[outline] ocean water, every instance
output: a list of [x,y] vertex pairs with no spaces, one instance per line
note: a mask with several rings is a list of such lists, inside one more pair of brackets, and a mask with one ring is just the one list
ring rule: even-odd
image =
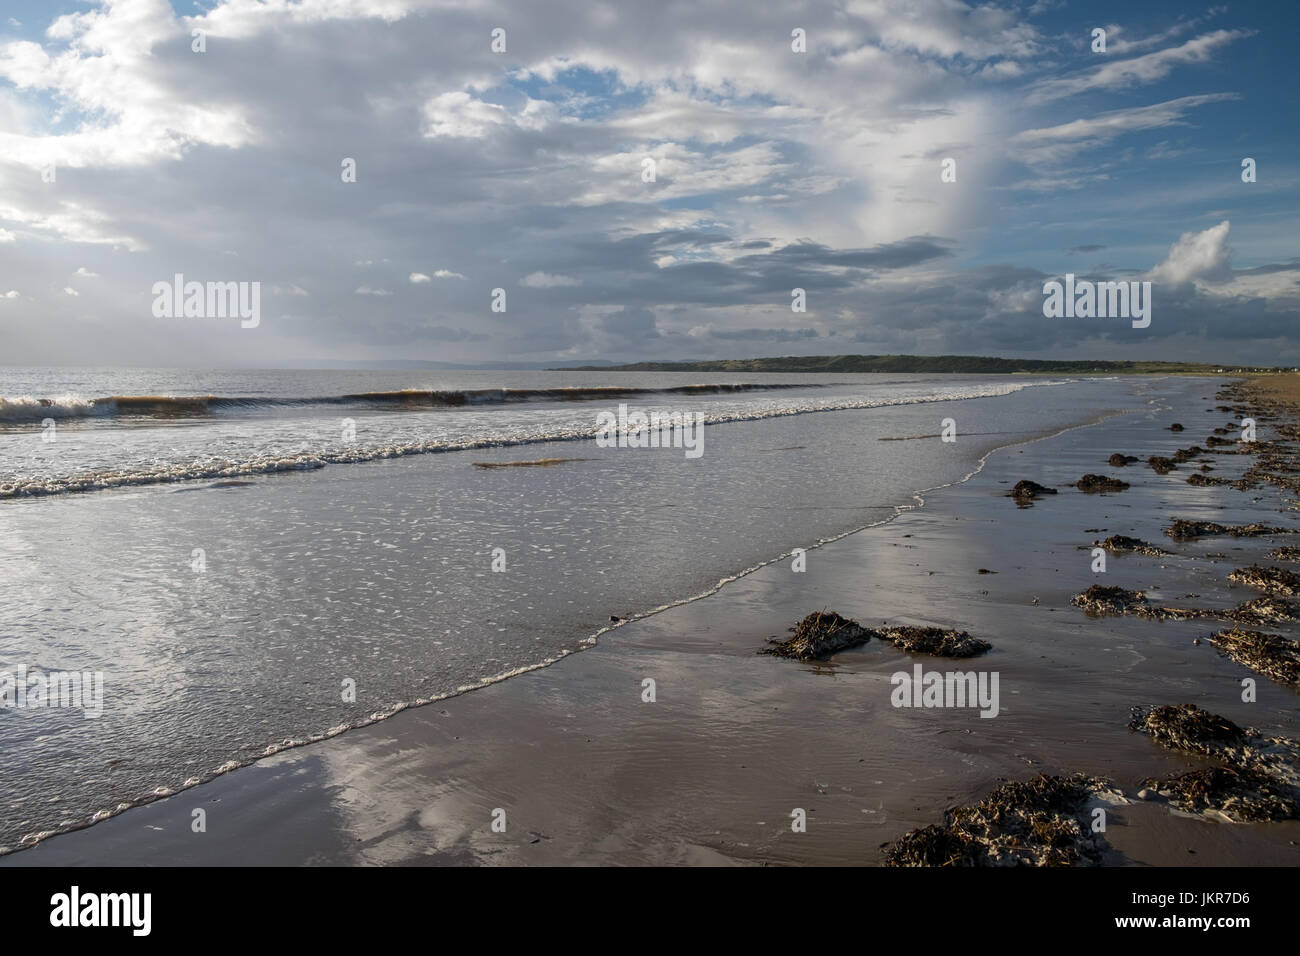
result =
[[[747,570],[879,521],[917,503],[916,493],[970,476],[990,450],[1147,404],[1155,382],[938,376],[457,372],[227,372],[156,370],[0,369],[0,671],[103,673],[103,715],[90,719],[74,708],[0,708],[0,848],[9,849],[170,793],[266,755],[548,663],[591,644],[611,623],[709,593]],[[675,448],[603,447],[594,440],[600,413],[619,407],[704,416],[700,456]],[[544,467],[483,468],[476,465],[548,458],[577,459]],[[957,441],[939,440],[945,418],[955,422]]]
[[772,375],[700,377],[677,374],[620,375],[607,373],[192,372],[169,370],[8,370],[0,376],[0,498],[25,497],[202,478],[223,479],[438,452],[591,438],[596,428],[592,404],[634,403],[637,408],[701,412],[712,422],[782,416],[797,412],[908,403],[952,396],[996,395],[1023,388],[1026,382],[965,380],[938,383],[911,376],[881,376],[879,381],[846,384],[845,377]]

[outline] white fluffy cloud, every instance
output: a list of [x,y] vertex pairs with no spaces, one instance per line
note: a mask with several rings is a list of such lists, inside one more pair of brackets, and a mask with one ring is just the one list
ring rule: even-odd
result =
[[182,157],[187,148],[198,145],[238,148],[252,141],[253,131],[238,104],[198,98],[201,83],[178,97],[178,88],[191,87],[191,79],[207,70],[202,54],[190,53],[190,35],[165,0],[108,0],[98,8],[57,17],[47,32],[52,50],[32,41],[15,41],[0,46],[0,76],[20,90],[50,95],[78,112],[84,119],[69,132],[0,131],[0,153],[31,167],[133,166]]
[[1172,245],[1166,258],[1147,274],[1154,281],[1175,286],[1196,282],[1221,283],[1231,278],[1230,253],[1227,244],[1230,227],[1229,221],[1225,220],[1201,232],[1186,232]]

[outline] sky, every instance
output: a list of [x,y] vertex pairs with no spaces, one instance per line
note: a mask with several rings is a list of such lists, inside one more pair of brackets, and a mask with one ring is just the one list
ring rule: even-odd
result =
[[[1248,3],[877,0],[781,3],[615,0],[0,0],[0,364],[261,367],[402,360],[464,363],[680,360],[805,354],[902,353],[1300,365],[1297,4]],[[1044,283],[1070,273],[1089,281],[1151,281],[1151,322],[1043,316]],[[259,320],[155,315],[155,285],[184,281],[259,283]],[[793,311],[793,289],[804,289],[805,312]]]

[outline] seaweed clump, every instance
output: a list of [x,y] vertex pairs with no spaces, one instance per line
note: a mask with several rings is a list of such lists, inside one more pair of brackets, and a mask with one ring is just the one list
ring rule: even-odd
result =
[[1289,596],[1300,594],[1300,575],[1281,568],[1268,568],[1253,564],[1251,567],[1233,570],[1228,576],[1231,581],[1249,586],[1264,592]]
[[1176,807],[1184,812],[1199,813],[1216,812],[1235,822],[1260,822],[1300,818],[1300,808],[1294,790],[1281,785],[1267,774],[1260,771],[1214,766],[1163,777],[1144,780],[1142,784],[1169,800]]
[[973,637],[967,631],[947,630],[935,627],[895,626],[882,628],[873,632],[877,638],[892,643],[896,647],[910,653],[922,653],[936,656],[960,658],[976,656],[990,650],[992,645],[986,641]]
[[782,642],[775,642],[773,647],[763,649],[760,653],[801,660],[825,660],[838,651],[863,644],[870,639],[872,633],[855,622],[834,612],[824,610],[807,615],[792,628],[793,636]]
[[1130,730],[1148,734],[1155,741],[1170,749],[1214,756],[1226,748],[1241,745],[1248,737],[1247,731],[1227,718],[1208,712],[1189,704],[1134,708],[1128,725]]
[[1101,795],[1115,792],[1106,781],[1080,774],[1067,776],[1039,776],[1027,782],[1009,782],[999,787],[977,805],[951,809],[946,813],[944,826],[932,825],[909,832],[888,847],[884,855],[885,867],[946,867],[1099,866],[1109,845],[1091,827],[1091,810]]
[[1093,616],[1118,615],[1134,615],[1155,620],[1190,620],[1205,617],[1225,616],[1225,612],[1210,609],[1190,608],[1181,608],[1149,604],[1144,591],[1132,590],[1116,586],[1092,585],[1084,592],[1072,598],[1071,603]]
[[1082,608],[1090,614],[1099,615],[1113,614],[1118,615],[1133,613],[1150,608],[1144,592],[1114,586],[1092,585],[1084,592],[1072,598],[1071,604]]
[[1094,546],[1102,547],[1111,554],[1120,554],[1131,553],[1155,557],[1170,556],[1170,552],[1165,551],[1140,539],[1122,535],[1112,535],[1100,543],[1094,542]]
[[1244,537],[1297,533],[1294,530],[1257,523],[1235,526],[1221,524],[1216,522],[1179,519],[1175,519],[1169,527],[1165,529],[1165,533],[1174,539],[1188,539],[1209,536],[1221,536]]
[[1018,481],[1011,491],[1008,496],[1016,500],[1017,504],[1022,507],[1029,506],[1036,497],[1046,494],[1058,494],[1057,490],[1027,479]]
[[1256,626],[1281,623],[1288,623],[1300,620],[1300,609],[1293,603],[1280,598],[1265,596],[1245,602],[1225,611],[1217,612],[1216,616],[1238,623]]
[[1118,453],[1113,453],[1107,461],[1113,467],[1124,467],[1139,460],[1136,456],[1131,456]]
[[1300,606],[1283,599],[1269,596],[1257,598],[1226,609],[1202,608],[1183,608],[1150,604],[1144,592],[1114,586],[1093,585],[1072,599],[1071,604],[1094,616],[1117,615],[1133,615],[1149,619],[1181,621],[1208,618],[1216,618],[1252,626],[1300,621]]
[[830,611],[822,611],[808,615],[792,628],[793,636],[783,641],[773,641],[771,647],[762,649],[760,653],[801,660],[826,660],[836,652],[865,643],[873,637],[910,653],[921,653],[944,657],[972,657],[990,650],[992,645],[963,631],[927,626],[883,626],[879,629],[862,628],[857,622]]
[[1084,475],[1076,484],[1077,489],[1086,493],[1100,493],[1126,490],[1131,486],[1127,483],[1108,476],[1088,473]]
[[1294,686],[1300,682],[1300,644],[1281,635],[1267,633],[1235,627],[1211,635],[1208,641],[1231,660],[1281,683]]
[[1213,758],[1219,765],[1143,781],[1143,785],[1170,800],[1177,809],[1195,813],[1214,813],[1234,822],[1300,818],[1300,743],[1285,737],[1267,737],[1252,729],[1239,726],[1227,718],[1204,711],[1189,703],[1175,706],[1134,707],[1129,729],[1147,734],[1166,749]]

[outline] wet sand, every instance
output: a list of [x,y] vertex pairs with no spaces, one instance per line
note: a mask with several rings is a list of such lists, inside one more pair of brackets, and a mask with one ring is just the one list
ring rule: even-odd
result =
[[[924,507],[808,552],[806,572],[793,572],[790,559],[760,569],[705,598],[614,629],[595,647],[545,668],[266,760],[0,860],[0,865],[337,864],[877,864],[885,845],[915,828],[941,822],[946,808],[976,802],[1004,780],[1079,771],[1110,779],[1133,801],[1108,816],[1109,863],[1157,865],[1296,865],[1300,860],[1300,821],[1231,825],[1136,799],[1141,779],[1202,766],[1125,729],[1132,705],[1190,703],[1270,733],[1300,738],[1296,693],[1226,659],[1205,640],[1219,623],[1089,617],[1069,600],[1093,583],[1144,589],[1153,602],[1227,607],[1259,595],[1229,582],[1228,571],[1256,563],[1277,545],[1300,544],[1300,535],[1174,542],[1161,531],[1174,517],[1300,527],[1284,493],[1268,485],[1251,491],[1186,484],[1200,460],[1160,476],[1144,460],[1198,443],[1230,418],[1214,395],[1222,380],[1206,381],[1181,408],[1160,406],[994,453],[970,481],[927,494]],[[801,663],[756,653],[806,613],[830,608],[871,628],[884,622],[961,628],[994,644],[989,654],[964,662],[908,655],[876,639],[822,663]],[[890,676],[917,663],[927,670],[992,670],[1000,675],[1000,713],[983,720],[976,709],[892,707]],[[1091,542],[1115,534],[1135,536],[1175,553],[1170,557],[1108,556],[1106,574],[1091,572]],[[1111,474],[1132,486],[1115,494],[1085,494],[1068,486],[1087,473]],[[1023,509],[1005,495],[1023,477],[1060,489]],[[1213,455],[1215,477],[1236,478],[1250,457]],[[1242,703],[1240,680],[1256,676],[1258,701]],[[1142,459],[1120,469],[1105,462],[1116,451]],[[793,809],[806,810],[807,831],[791,832]],[[193,811],[205,810],[206,832],[192,831]],[[491,828],[497,808],[505,811],[505,833]],[[655,702],[642,700],[646,679],[655,681]],[[1266,628],[1295,638],[1296,626]]]

